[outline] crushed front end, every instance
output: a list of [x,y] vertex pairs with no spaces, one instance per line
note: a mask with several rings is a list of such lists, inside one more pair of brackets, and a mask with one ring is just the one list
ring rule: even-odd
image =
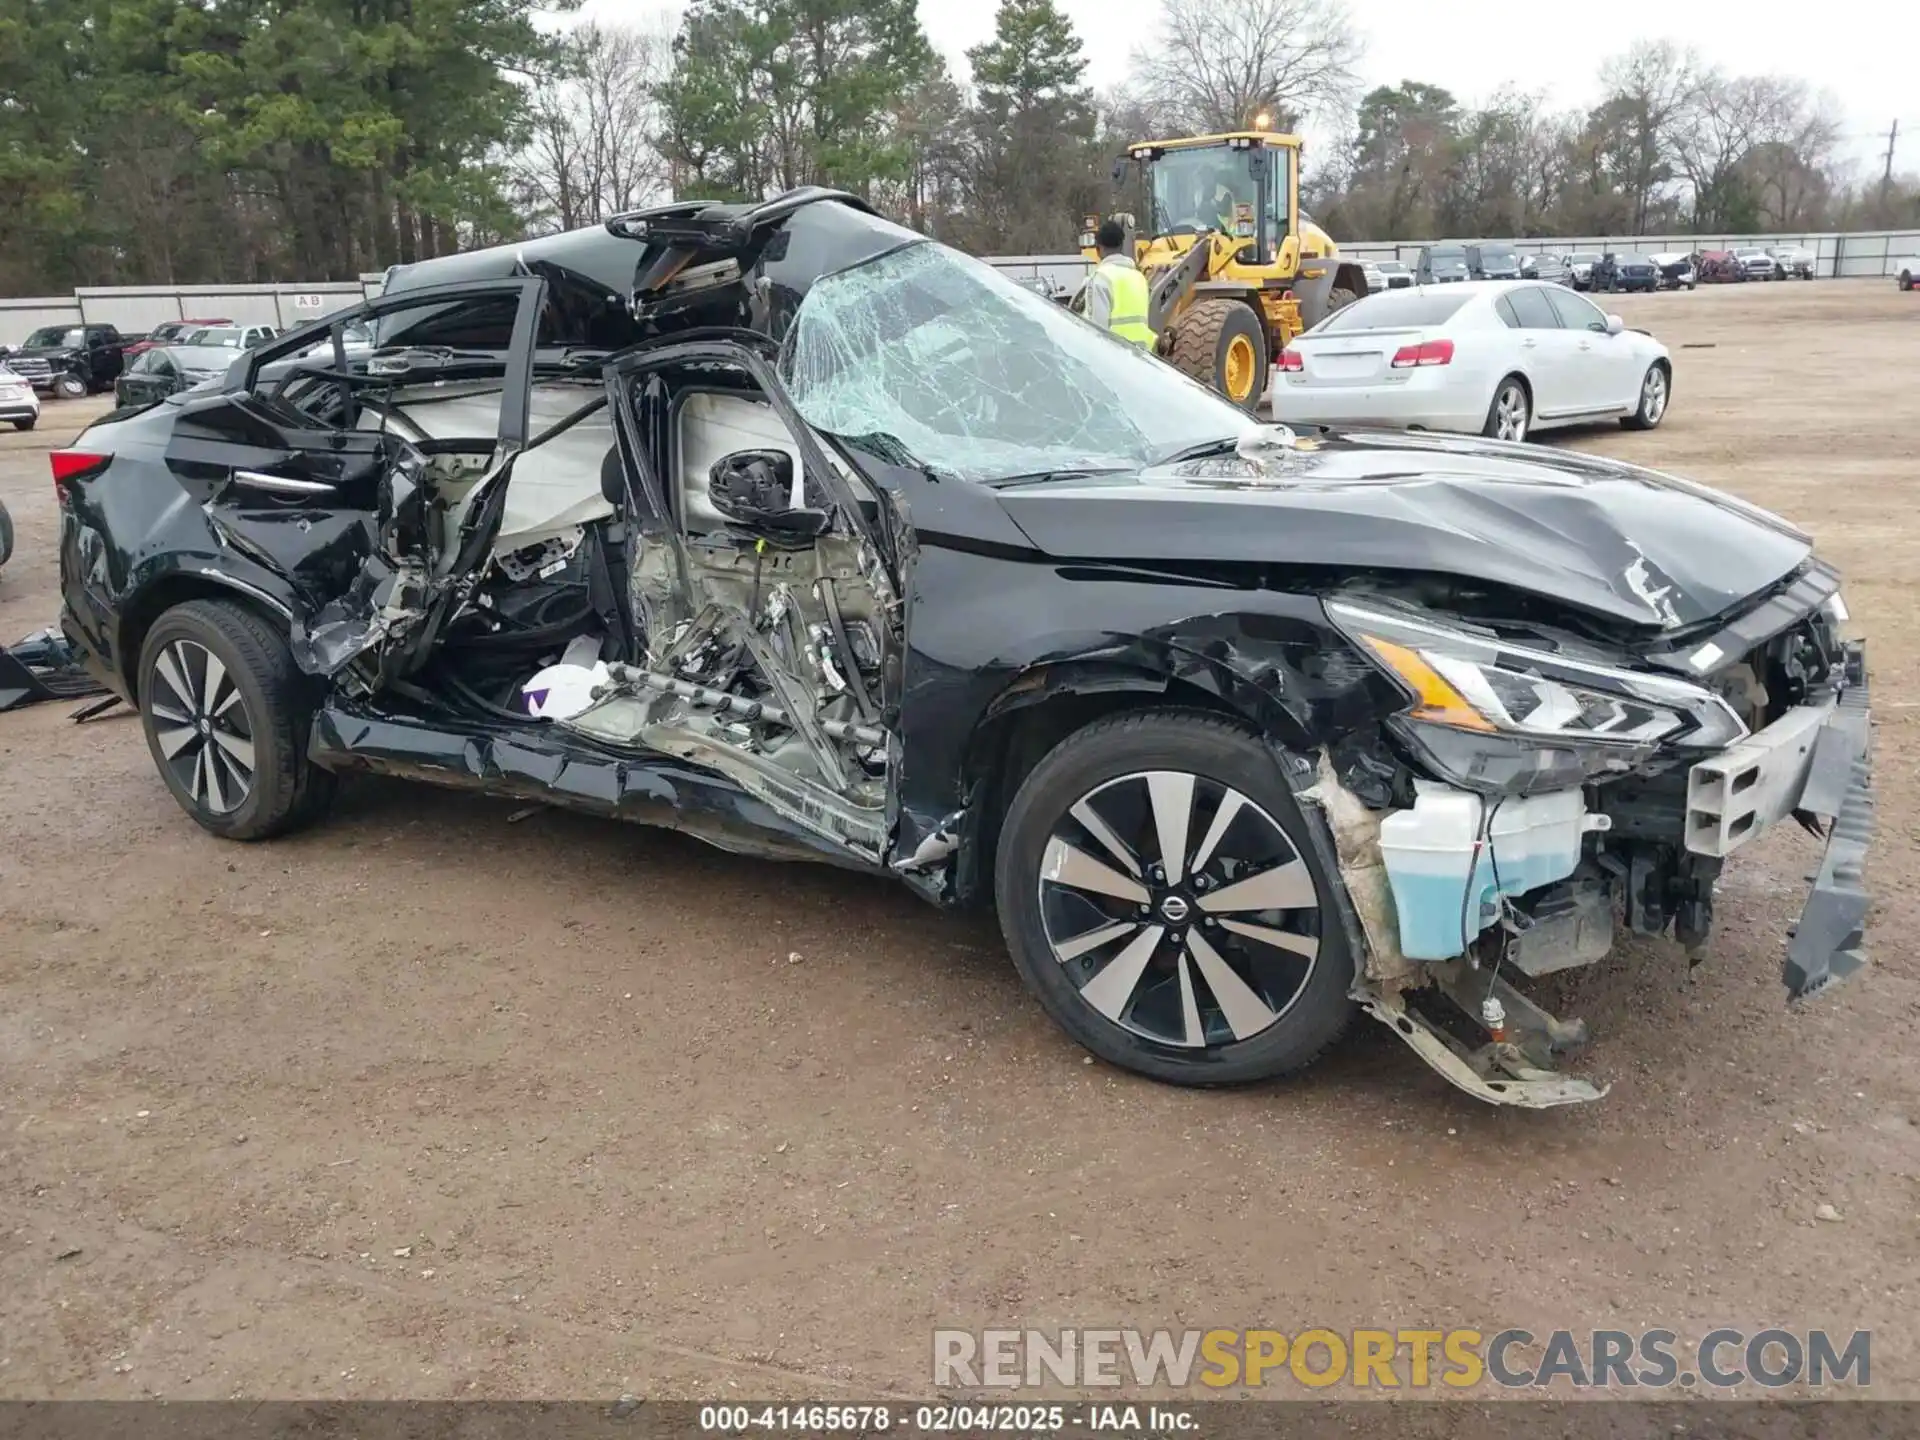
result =
[[1783,962],[1788,1000],[1799,1002],[1845,979],[1864,964],[1861,941],[1868,903],[1861,876],[1873,819],[1865,646],[1842,635],[1848,620],[1834,571],[1812,561],[1767,593],[1710,622],[1677,627],[1629,652],[1566,629],[1442,613],[1387,595],[1330,598],[1328,619],[1407,696],[1378,743],[1331,752],[1307,795],[1327,817],[1367,953],[1355,996],[1453,1083],[1489,1102],[1541,1107],[1600,1098],[1605,1089],[1557,1071],[1558,1060],[1587,1039],[1583,1023],[1554,1018],[1515,985],[1602,959],[1619,930],[1673,937],[1698,964],[1713,925],[1715,884],[1725,863],[1789,816],[1825,845]]

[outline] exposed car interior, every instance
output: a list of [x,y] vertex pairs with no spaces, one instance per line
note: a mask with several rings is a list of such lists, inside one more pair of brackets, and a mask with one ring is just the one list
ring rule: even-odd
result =
[[[783,814],[875,858],[883,851],[887,736],[879,725],[893,617],[890,583],[871,546],[842,523],[809,472],[805,448],[751,373],[715,358],[638,369],[608,381],[600,355],[539,360],[528,394],[524,447],[502,441],[508,367],[494,347],[386,346],[343,367],[308,359],[259,387],[274,404],[298,410],[309,424],[373,434],[385,448],[385,474],[370,496],[378,540],[353,588],[296,628],[294,651],[303,668],[334,676],[349,690],[423,715],[564,728],[596,742],[694,759],[731,777]],[[610,395],[625,395],[638,430],[638,464],[624,461]],[[460,317],[440,307],[433,322],[443,334]],[[850,485],[852,467],[816,451]]]

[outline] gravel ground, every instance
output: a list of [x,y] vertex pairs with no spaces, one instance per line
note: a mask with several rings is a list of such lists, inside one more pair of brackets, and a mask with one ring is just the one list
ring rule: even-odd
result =
[[[934,1326],[1615,1327],[1871,1327],[1876,1394],[1920,1398],[1920,1077],[1910,1060],[1920,985],[1905,937],[1920,915],[1915,858],[1920,534],[1906,507],[1920,481],[1920,307],[1885,283],[1828,282],[1622,299],[1617,308],[1675,346],[1676,401],[1658,433],[1597,430],[1554,441],[1653,464],[1720,485],[1805,523],[1849,574],[1848,599],[1872,646],[1881,833],[1870,867],[1876,966],[1800,1014],[1784,1007],[1779,954],[1817,848],[1783,832],[1729,870],[1713,957],[1694,974],[1671,946],[1638,942],[1552,996],[1594,1030],[1582,1070],[1615,1086],[1599,1105],[1542,1114],[1498,1112],[1457,1094],[1368,1021],[1303,1081],[1230,1093],[1179,1092],[1088,1063],[1023,994],[990,922],[938,915],[900,890],[820,868],[761,865],[640,829],[395,783],[357,782],[323,828],[269,846],[224,845],[187,822],[157,780],[133,719],[74,726],[58,704],[0,717],[0,1392],[5,1397],[924,1396]],[[20,534],[0,582],[0,635],[10,639],[55,617],[54,511],[44,456],[88,411],[53,403],[35,434],[0,437],[0,489]]]

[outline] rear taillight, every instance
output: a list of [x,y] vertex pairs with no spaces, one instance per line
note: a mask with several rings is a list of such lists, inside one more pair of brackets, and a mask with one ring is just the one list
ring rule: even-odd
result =
[[51,451],[49,456],[56,497],[63,505],[67,498],[66,486],[69,482],[96,474],[105,469],[113,457],[106,453],[67,449]]
[[1300,352],[1292,348],[1288,348],[1283,350],[1279,358],[1279,367],[1282,372],[1295,373],[1303,371],[1304,367],[1304,359]]
[[1406,368],[1447,365],[1454,358],[1455,348],[1452,340],[1442,339],[1401,347],[1395,354],[1391,363],[1393,368]]

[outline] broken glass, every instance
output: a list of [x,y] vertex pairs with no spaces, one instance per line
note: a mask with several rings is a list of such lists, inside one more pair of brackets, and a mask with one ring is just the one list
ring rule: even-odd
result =
[[798,311],[781,357],[780,375],[799,413],[815,428],[850,441],[875,434],[943,474],[984,481],[1062,471],[1137,470],[1205,441],[1242,436],[1255,426],[1240,410],[1140,349],[1109,335],[980,263],[934,243],[901,248],[816,282]]

